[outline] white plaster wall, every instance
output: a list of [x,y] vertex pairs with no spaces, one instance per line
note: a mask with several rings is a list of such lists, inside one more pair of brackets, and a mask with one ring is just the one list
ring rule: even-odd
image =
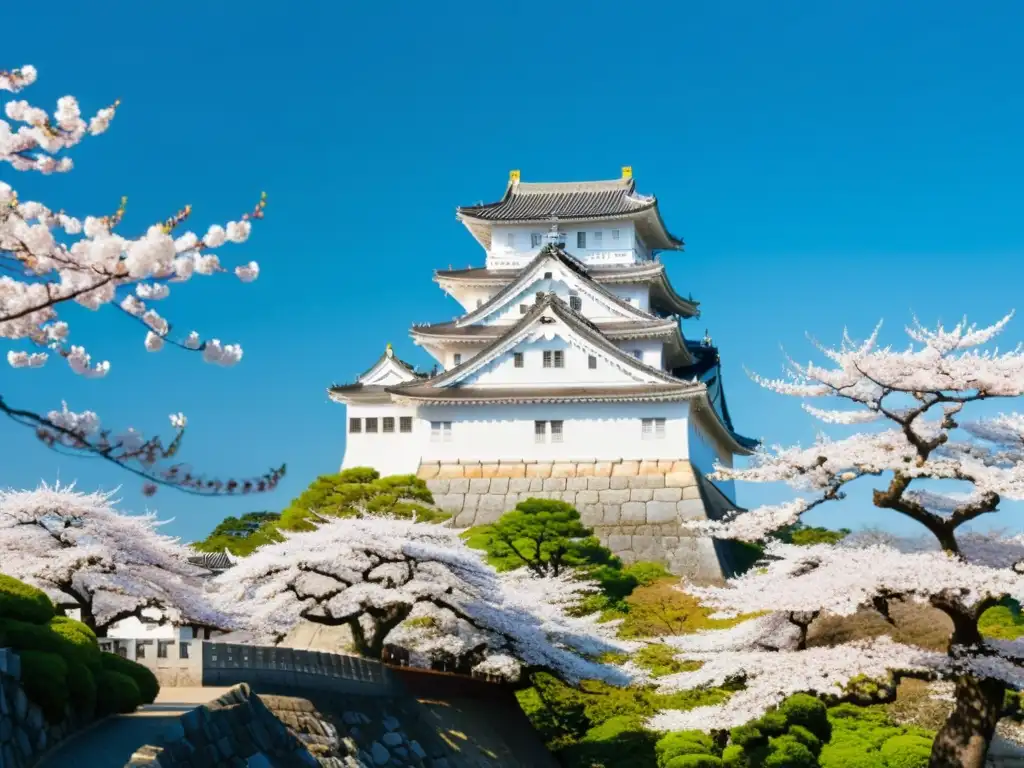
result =
[[[592,225],[576,224],[560,224],[560,230],[565,236],[564,250],[587,264],[630,264],[651,259],[650,254],[636,236],[633,221],[624,220],[616,222],[599,222]],[[507,269],[525,266],[547,242],[543,237],[551,228],[541,223],[529,225],[495,225],[492,230],[492,243],[487,255],[487,267],[493,269]],[[583,249],[577,247],[577,234],[580,230],[587,232],[587,247]],[[536,247],[531,244],[531,233],[540,233],[541,245]],[[508,234],[514,235],[514,243],[510,248],[508,241]],[[613,232],[616,228],[619,232],[618,239],[613,238]],[[600,244],[595,236],[598,232],[602,233]]]
[[450,296],[458,302],[462,306],[465,311],[469,312],[484,304],[500,289],[471,286],[458,287],[456,292],[444,291]]
[[617,346],[628,354],[635,357],[634,352],[638,350],[641,354],[639,359],[647,365],[660,370],[663,368],[663,352],[664,342],[659,340],[643,339],[632,339],[626,340],[614,341]]
[[[613,302],[589,291],[575,275],[560,267],[540,270],[538,278],[532,282],[501,306],[479,320],[480,324],[493,325],[513,325],[524,316],[520,305],[525,304],[530,308],[535,302],[537,292],[554,293],[568,305],[573,291],[580,297],[581,303],[580,313],[594,322],[611,321],[621,321],[635,317],[628,311],[618,306]],[[647,294],[646,286],[627,297],[636,300],[634,306],[650,303],[646,295],[641,298],[640,293]],[[542,277],[549,271],[553,274],[551,278]]]
[[[697,419],[691,419],[689,426],[689,457],[696,469],[705,475],[714,471],[714,465],[718,463],[728,467],[733,466],[733,457],[721,442],[708,433]],[[735,483],[731,481],[714,481],[714,483],[731,501],[735,502]]]
[[[590,351],[568,344],[560,335],[548,340],[543,338],[519,344],[512,350],[503,354],[474,373],[466,383],[478,388],[499,387],[512,387],[637,385],[639,382],[601,355],[597,355],[597,367],[592,370],[589,366]],[[543,368],[543,354],[545,350],[559,350],[563,352],[564,368]],[[523,368],[515,368],[514,352],[521,352],[523,356]]]
[[[422,406],[419,413],[423,421],[451,421],[452,437],[451,442],[432,442],[428,437],[422,458],[429,461],[524,459],[546,460],[595,459],[682,459],[688,456],[688,403],[548,404],[457,407],[451,406]],[[534,420],[563,420],[563,442],[537,444],[534,432]],[[666,418],[664,439],[643,439],[641,418]]]
[[[418,467],[424,437],[429,435],[429,424],[426,430],[417,416],[415,407],[400,406],[389,403],[378,405],[348,405],[345,410],[344,428],[346,432],[345,453],[341,467],[345,469],[358,466],[370,466],[375,468],[383,475],[414,473]],[[361,433],[349,433],[349,418],[362,418],[373,417],[378,418],[378,433],[365,433],[365,421]],[[395,432],[383,434],[381,419],[386,416],[395,417]],[[399,432],[401,416],[413,416],[412,433]]]
[[646,312],[650,312],[650,288],[649,284],[610,284],[602,286],[607,290],[621,299]]

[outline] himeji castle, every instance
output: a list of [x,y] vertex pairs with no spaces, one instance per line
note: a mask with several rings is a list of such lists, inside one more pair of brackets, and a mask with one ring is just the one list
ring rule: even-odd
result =
[[485,252],[483,267],[435,271],[434,281],[463,308],[454,321],[412,326],[411,338],[437,361],[433,371],[421,371],[400,359],[391,347],[353,383],[329,387],[330,398],[347,406],[347,433],[343,467],[373,466],[383,474],[416,474],[427,481],[438,505],[454,514],[454,525],[465,527],[492,522],[523,498],[559,498],[573,504],[602,541],[625,561],[661,560],[679,574],[713,579],[734,569],[725,543],[687,537],[679,528],[680,520],[719,516],[735,508],[732,484],[715,484],[705,478],[716,462],[731,466],[734,456],[749,454],[757,443],[736,433],[726,404],[719,353],[709,337],[693,341],[682,334],[681,320],[700,316],[698,302],[671,286],[662,255],[683,251],[683,240],[668,231],[656,198],[639,194],[629,166],[617,180],[556,183],[525,182],[515,170],[498,202],[456,208],[458,217]]

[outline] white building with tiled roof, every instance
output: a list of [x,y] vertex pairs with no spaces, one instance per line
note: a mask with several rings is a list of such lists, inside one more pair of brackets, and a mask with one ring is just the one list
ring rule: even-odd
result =
[[652,538],[656,556],[685,571],[694,569],[664,552],[681,517],[701,516],[732,507],[732,487],[717,487],[702,478],[717,461],[730,466],[734,456],[750,453],[756,442],[735,433],[725,402],[718,353],[708,339],[697,343],[684,338],[680,320],[699,316],[698,303],[673,289],[659,254],[682,250],[683,242],[666,229],[656,198],[637,194],[630,168],[618,180],[580,183],[526,183],[513,170],[503,198],[496,203],[457,208],[457,215],[487,253],[483,267],[435,272],[435,281],[462,306],[463,313],[451,322],[413,325],[411,338],[437,361],[432,373],[420,372],[397,358],[389,344],[384,355],[352,384],[330,387],[330,398],[347,406],[347,436],[343,468],[372,465],[384,474],[417,473],[428,481],[439,504],[455,513],[457,525],[490,522],[524,497],[553,496],[575,504],[587,522],[627,560],[640,558]]

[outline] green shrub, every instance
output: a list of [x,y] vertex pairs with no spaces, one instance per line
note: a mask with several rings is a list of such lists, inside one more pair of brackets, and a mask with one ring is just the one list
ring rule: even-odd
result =
[[792,736],[784,735],[770,739],[768,754],[764,762],[765,768],[818,768],[818,761],[810,749]]
[[599,726],[589,730],[581,741],[562,750],[559,754],[560,761],[570,768],[592,768],[597,765],[603,768],[657,768],[654,747],[656,736],[643,728],[642,720],[634,716],[625,715],[612,718]]
[[658,677],[681,672],[694,665],[694,662],[679,661],[676,657],[676,651],[665,643],[650,643],[633,655],[632,660],[635,664],[650,671],[654,677]]
[[54,627],[48,624],[39,625],[10,619],[0,619],[0,647],[9,647],[19,652],[26,651],[41,651],[58,655],[68,663],[82,663],[89,667],[89,658],[95,659],[95,655],[99,652],[97,646],[84,643],[76,633],[72,641]]
[[664,768],[722,768],[723,764],[721,758],[711,755],[692,754],[690,755],[682,755],[674,758],[665,764]]
[[125,674],[108,669],[104,669],[96,675],[97,699],[96,708],[99,715],[134,712],[142,703],[142,697],[138,686],[132,678]]
[[890,738],[881,746],[880,753],[887,768],[928,768],[932,746],[931,740],[916,734],[904,734]]
[[743,747],[756,746],[767,742],[767,738],[754,724],[746,724],[732,728],[730,732],[730,742]]
[[0,574],[0,618],[12,619],[37,624],[44,624],[54,617],[55,609],[51,601],[44,592],[10,576]]
[[124,658],[116,654],[104,652],[101,655],[102,666],[104,670],[122,674],[134,681],[141,698],[141,703],[152,703],[158,694],[160,687],[156,677],[153,672],[146,667],[135,662]]
[[808,729],[801,725],[794,725],[789,728],[788,734],[807,747],[816,756],[819,754],[822,747],[822,741]]
[[859,745],[852,741],[844,744],[828,744],[824,746],[818,760],[821,768],[887,768],[879,753],[870,751],[868,745],[862,741]]
[[731,744],[723,750],[722,757],[722,763],[725,768],[752,768],[752,764],[748,758],[747,754],[743,747],[737,744]]
[[766,713],[758,720],[752,724],[765,735],[770,736],[779,736],[785,733],[789,725],[785,716],[780,710],[774,710]]
[[664,768],[674,758],[681,755],[702,755],[714,754],[714,743],[708,734],[698,731],[681,731],[667,734],[655,744],[655,751],[659,767]]
[[798,693],[786,699],[780,706],[779,710],[789,725],[801,725],[823,741],[827,741],[831,734],[827,708],[821,700],[808,694]]
[[69,663],[73,660],[97,672],[100,668],[100,650],[94,633],[83,623],[64,617],[56,617],[47,624],[49,631],[61,638],[67,645],[69,652],[73,653],[74,659],[68,658]]
[[79,716],[90,718],[95,714],[97,699],[97,687],[93,672],[83,664],[79,663],[68,664],[67,685],[71,703]]
[[23,650],[19,652],[21,664],[21,679],[26,696],[40,707],[49,723],[57,723],[64,719],[69,697],[69,692],[67,680],[68,665],[60,655],[43,651]]
[[647,586],[663,578],[674,578],[672,574],[660,563],[656,562],[639,561],[622,569],[622,573],[636,580],[638,586]]

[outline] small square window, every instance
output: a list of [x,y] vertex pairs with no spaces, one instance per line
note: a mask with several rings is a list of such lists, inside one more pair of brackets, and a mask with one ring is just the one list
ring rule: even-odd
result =
[[476,298],[476,307],[479,308],[483,306],[483,300],[482,298],[478,298],[477,300]]
[[443,438],[444,442],[451,442],[453,438],[452,437],[452,424],[450,421],[442,422],[442,428]]
[[187,642],[179,643],[179,659],[189,659],[189,645]]
[[556,368],[564,368],[564,352],[560,350],[553,351],[553,366]]
[[588,369],[597,369],[597,357],[591,354],[588,358]]
[[535,421],[535,443],[546,443],[546,421]]
[[523,315],[527,314],[529,308],[527,304],[520,304],[519,306],[520,310],[520,314]]
[[552,350],[545,350],[543,353],[543,367],[548,368],[552,367]]
[[506,237],[507,247],[510,248],[514,248],[515,244],[515,233],[508,233]]
[[382,417],[382,433],[394,433],[395,427],[395,421],[394,417]]
[[542,241],[542,237],[541,233],[536,233],[531,233],[531,247],[539,247]]
[[399,422],[399,428],[401,433],[412,433],[412,416],[401,416]]
[[462,357],[461,353],[455,353],[453,356],[453,364],[456,366],[460,365],[462,361]]
[[543,279],[552,279],[554,273],[550,272],[545,272],[543,277],[545,278]]
[[159,640],[157,643],[157,657],[165,659],[168,658],[168,650],[170,645],[172,644],[171,641],[167,641]]
[[145,658],[145,648],[147,644],[145,641],[136,641],[135,656],[136,660]]
[[603,231],[597,231],[593,233],[594,246],[600,246],[602,242],[603,236]]
[[551,430],[551,443],[559,443],[563,442],[563,421],[559,420],[554,420],[550,422]]
[[524,368],[524,356],[522,352],[513,352],[514,368]]
[[353,417],[349,419],[349,430],[350,434],[361,433],[362,429],[362,420],[357,417]]
[[618,229],[612,229],[611,232],[611,236],[613,240],[619,240],[620,238],[620,230]]
[[378,433],[378,419],[374,417],[370,418],[365,418],[365,432],[370,433]]
[[582,300],[580,296],[576,295],[570,295],[569,300],[569,305],[571,309],[578,312],[582,311]]
[[642,360],[643,355],[642,350],[633,350],[632,355],[638,360]]
[[641,429],[643,439],[648,439],[653,432],[653,424],[654,420],[649,418],[643,418],[642,421],[642,427]]
[[654,418],[655,437],[659,439],[664,438],[665,434],[666,420],[665,418]]
[[586,248],[587,244],[586,231],[577,231],[577,248]]

